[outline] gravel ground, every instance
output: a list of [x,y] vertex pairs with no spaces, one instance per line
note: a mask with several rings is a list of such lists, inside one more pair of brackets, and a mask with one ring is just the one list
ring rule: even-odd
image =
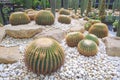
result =
[[[92,57],[86,57],[82,55],[79,54],[76,47],[75,48],[71,48],[66,45],[65,40],[64,40],[60,43],[63,48],[64,48],[65,52],[65,62],[63,66],[55,72],[49,75],[43,76],[45,75],[37,75],[27,70],[27,69],[25,66],[23,59],[24,57],[16,63],[12,64],[0,64],[0,80],[120,80],[120,58],[118,57],[111,57],[107,55],[106,54],[105,46],[103,42],[100,40],[99,50],[97,55]],[[33,40],[32,38],[30,39],[15,39],[8,36],[1,42],[0,46],[12,47],[10,46],[19,46],[19,49],[22,55],[24,55],[24,50],[27,44]],[[74,26],[78,23],[74,23],[76,22],[76,20],[72,20],[72,23],[68,25],[64,24],[61,24],[56,21],[54,25],[51,27],[58,28],[65,31],[69,29],[72,26]],[[79,24],[82,24],[82,21],[81,20],[77,20],[81,23]],[[48,27],[50,26],[45,26]]]

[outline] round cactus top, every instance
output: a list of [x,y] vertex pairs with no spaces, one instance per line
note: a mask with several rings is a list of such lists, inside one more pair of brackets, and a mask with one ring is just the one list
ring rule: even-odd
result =
[[107,25],[103,23],[97,23],[93,25],[94,27],[101,28],[107,28]]
[[42,38],[35,40],[35,45],[37,45],[37,47],[48,47],[52,45],[53,44],[53,40],[48,38]]

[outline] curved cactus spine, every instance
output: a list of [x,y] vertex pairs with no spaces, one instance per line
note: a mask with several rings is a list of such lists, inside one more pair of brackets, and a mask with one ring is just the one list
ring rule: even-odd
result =
[[42,11],[39,11],[35,17],[35,20],[36,24],[41,25],[52,25],[53,24],[55,20],[54,21],[54,16],[50,11],[44,10],[40,10]]
[[11,14],[9,20],[12,25],[16,25],[27,24],[30,22],[30,19],[26,13],[22,12],[15,12]]
[[94,41],[85,39],[81,41],[78,43],[78,49],[79,53],[85,56],[89,56],[87,57],[92,56],[93,56],[97,54],[98,50],[97,45]]
[[58,17],[58,22],[68,24],[72,23],[71,22],[71,18],[69,16],[61,15]]
[[28,45],[25,51],[25,61],[26,65],[28,68],[29,69],[35,73],[40,74],[45,74],[43,75],[51,73],[55,71],[59,68],[61,67],[61,66],[64,62],[64,52],[62,48],[58,42],[52,39],[48,38],[40,38],[36,40],[35,40]]
[[89,33],[96,35],[98,38],[103,38],[108,36],[108,28],[106,24],[102,23],[95,23],[97,24],[93,24],[89,30]]
[[80,32],[70,32],[72,33],[68,33],[66,37],[66,42],[68,46],[72,47],[76,47],[78,45],[79,41],[81,41],[84,37],[84,35]]
[[84,39],[88,39],[94,41],[98,46],[99,44],[99,42],[98,37],[93,34],[87,34]]

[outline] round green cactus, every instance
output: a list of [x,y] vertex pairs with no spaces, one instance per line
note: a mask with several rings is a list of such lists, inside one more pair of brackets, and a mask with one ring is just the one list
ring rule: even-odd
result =
[[99,20],[92,20],[92,19],[87,22],[90,22],[91,24],[100,23],[102,22]]
[[88,22],[86,22],[84,26],[85,30],[87,30],[87,32],[92,25],[92,23]]
[[40,13],[39,11],[35,17],[35,20],[36,24],[41,25],[52,25],[53,24],[55,20],[54,19],[54,14],[53,16],[52,12],[45,10],[41,10]]
[[85,39],[83,40],[78,43],[78,49],[79,53],[85,56],[89,56],[87,57],[92,56],[93,56],[97,54],[98,50],[97,44],[93,41],[91,40]]
[[72,47],[76,47],[78,45],[79,41],[81,41],[84,37],[84,35],[80,32],[71,32],[67,34],[66,38],[66,42],[68,46]]
[[12,25],[16,25],[27,24],[30,22],[30,19],[26,13],[22,12],[15,12],[11,14],[9,20],[9,21]]
[[71,18],[68,16],[64,15],[60,15],[58,18],[58,22],[68,24],[72,23],[71,22]]
[[35,73],[40,74],[44,74],[42,75],[48,74],[55,71],[59,68],[61,67],[61,66],[64,62],[64,52],[62,48],[58,42],[50,38],[40,38],[36,40],[35,40],[28,45],[25,51],[25,61],[26,65],[28,68],[29,69]]
[[99,42],[98,37],[93,34],[87,34],[85,37],[85,39],[88,39],[94,41],[98,46],[99,44]]
[[70,15],[70,11],[66,9],[62,8],[61,8],[59,12],[59,14],[68,15]]
[[93,24],[89,30],[89,33],[96,35],[98,38],[103,38],[107,36],[108,36],[108,28],[106,24],[102,23],[95,23],[97,24]]

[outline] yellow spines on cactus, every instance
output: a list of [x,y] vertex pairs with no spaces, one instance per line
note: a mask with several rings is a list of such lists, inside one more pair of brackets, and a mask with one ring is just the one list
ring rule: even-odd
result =
[[96,35],[98,38],[103,38],[108,36],[108,28],[106,24],[102,23],[95,23],[97,24],[93,24],[89,30],[89,33]]
[[61,8],[59,12],[59,14],[66,15],[70,15],[70,11],[66,9],[62,8]]
[[69,16],[63,15],[59,15],[58,20],[58,22],[68,24],[72,23],[71,22],[71,18]]
[[99,42],[98,37],[93,34],[87,34],[84,39],[88,39],[94,41],[98,46],[99,44]]
[[40,38],[36,40],[35,40],[28,45],[25,51],[25,61],[26,65],[28,68],[29,69],[35,73],[38,74],[45,74],[43,75],[51,73],[55,71],[59,68],[61,67],[61,66],[64,62],[64,52],[62,48],[58,42],[50,38]]
[[76,47],[78,45],[79,41],[81,41],[84,37],[84,35],[80,32],[71,32],[67,34],[66,38],[66,42],[68,46],[72,47]]
[[41,25],[50,25],[54,24],[55,19],[54,21],[54,14],[53,16],[52,12],[46,10],[42,10],[40,11],[39,11],[35,17],[35,20],[36,24]]
[[11,14],[9,20],[12,25],[16,25],[27,24],[30,22],[30,19],[26,13],[22,12],[15,12]]
[[78,49],[79,53],[85,56],[89,56],[87,57],[92,56],[93,56],[97,54],[98,50],[97,44],[93,41],[92,40],[84,39],[85,40],[81,40],[78,44]]

